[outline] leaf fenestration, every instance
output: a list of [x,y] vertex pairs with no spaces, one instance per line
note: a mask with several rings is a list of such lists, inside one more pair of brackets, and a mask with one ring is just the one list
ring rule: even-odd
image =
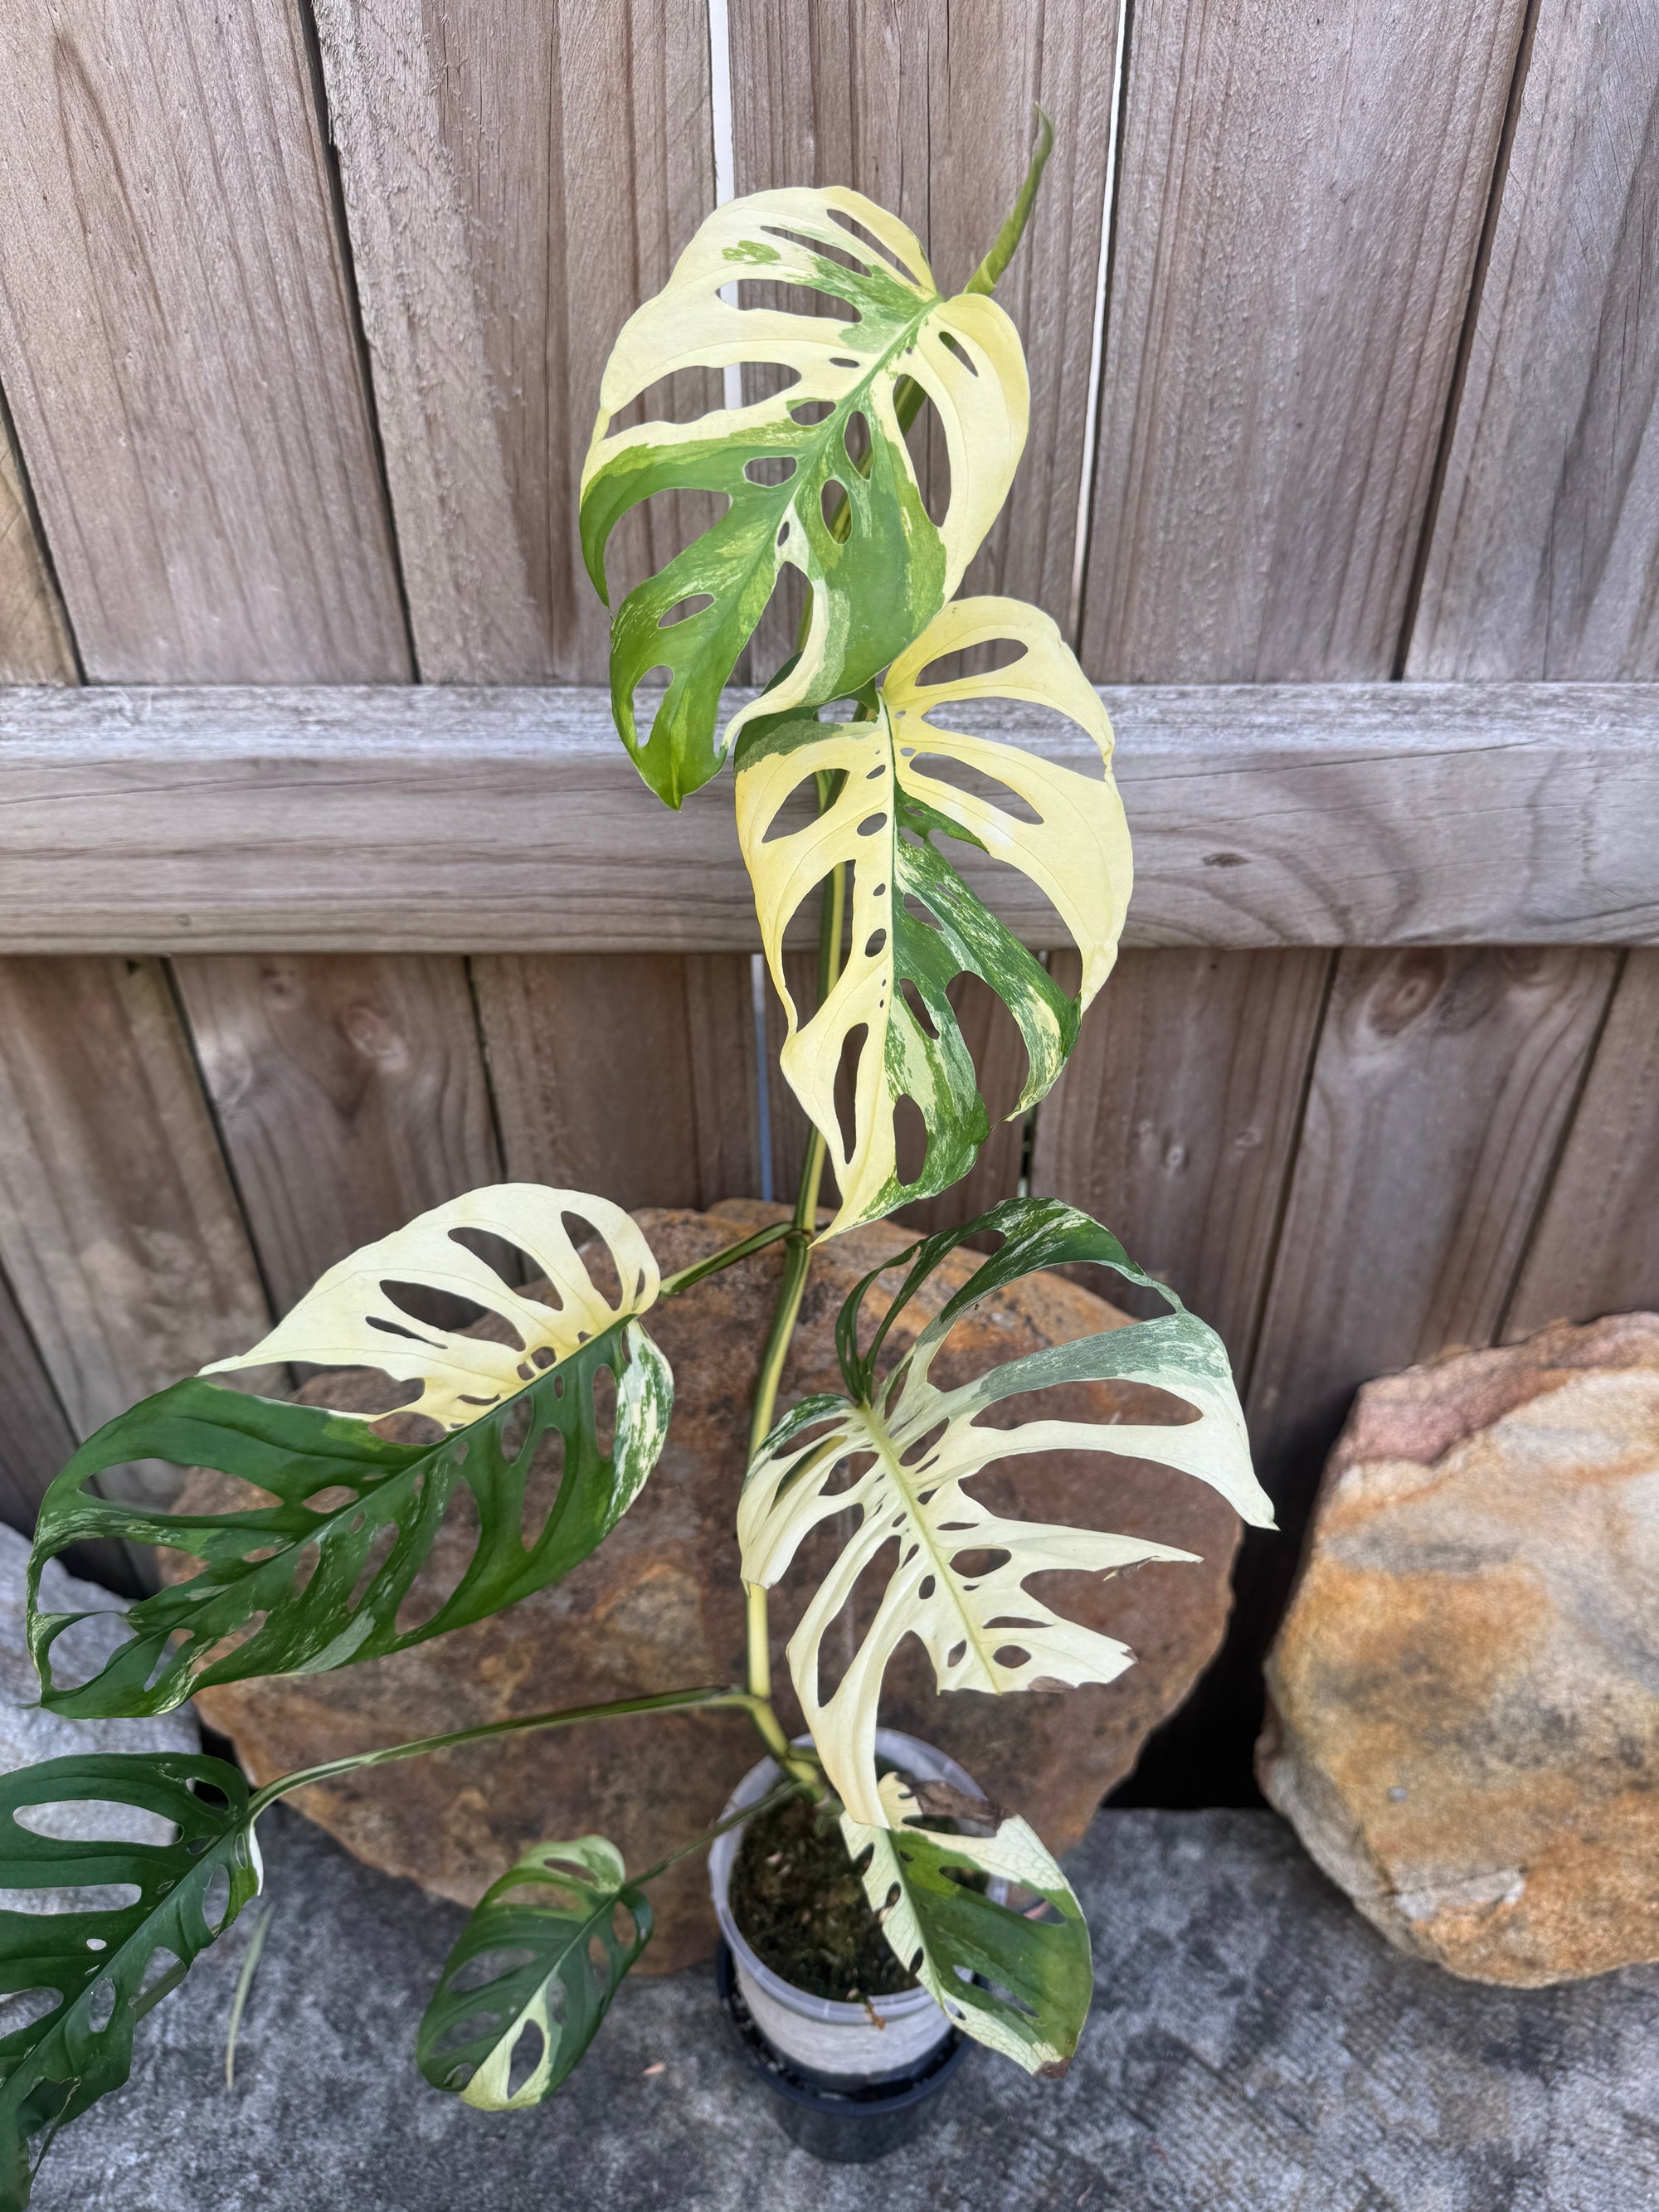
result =
[[[212,1757],[165,1752],[91,1754],[54,1759],[0,1777],[0,1890],[79,1892],[137,1890],[133,1902],[85,1905],[76,1897],[63,1909],[0,1911],[0,1992],[8,1997],[40,1990],[58,2001],[32,2022],[0,2036],[0,2212],[20,2212],[27,2203],[33,2166],[52,2134],[130,2076],[135,2024],[181,1980],[195,1960],[229,1924],[261,1887],[262,1873],[245,1780],[235,1768]],[[151,1841],[97,1841],[54,1837],[17,1818],[30,1808],[90,1802],[118,1806],[174,1828],[171,1838]],[[222,1902],[210,1894],[222,1882]]]
[[[1030,393],[1018,336],[1005,311],[983,295],[941,295],[915,235],[862,195],[838,187],[762,192],[719,207],[698,229],[663,290],[635,311],[619,335],[602,380],[599,414],[581,480],[580,528],[588,573],[608,604],[605,551],[614,526],[636,503],[662,491],[695,489],[722,495],[728,506],[710,528],[628,594],[612,620],[611,688],[616,723],[646,782],[672,806],[716,773],[738,732],[750,718],[811,707],[860,688],[915,639],[955,590],[1006,497],[1026,434]],[[720,695],[787,565],[811,586],[811,617],[800,654],[769,691],[720,729]],[[781,368],[793,380],[773,395],[681,425],[659,420],[618,430],[615,420],[641,393],[677,371]],[[943,428],[951,477],[949,504],[937,526],[925,510],[895,404],[899,384],[909,378],[933,404]],[[744,306],[721,297],[722,289],[754,278],[828,295],[845,315]],[[672,679],[647,733],[638,732],[634,696],[647,674],[660,666]],[[851,511],[844,538],[825,519],[844,500]]]
[[[1057,1200],[1012,1200],[960,1228],[928,1238],[866,1278],[843,1304],[836,1335],[847,1395],[823,1393],[797,1406],[777,1425],[750,1467],[738,1513],[744,1581],[769,1588],[785,1574],[805,1536],[822,1522],[850,1510],[860,1516],[850,1539],[807,1605],[787,1649],[792,1678],[817,1753],[851,1816],[869,1826],[886,1825],[876,1779],[875,1737],[884,1672],[899,1644],[914,1633],[930,1654],[939,1689],[1008,1692],[1112,1680],[1133,1658],[1121,1642],[1067,1620],[1024,1587],[1029,1576],[1054,1570],[1109,1571],[1150,1560],[1188,1561],[1194,1555],[1145,1540],[997,1516],[966,1486],[991,1464],[1038,1453],[1082,1450],[1152,1460],[1206,1481],[1252,1524],[1272,1526],[1272,1505],[1256,1481],[1226,1352],[1213,1332],[1134,1264],[1108,1231]],[[1096,1261],[1167,1299],[1172,1312],[1018,1357],[948,1391],[933,1383],[929,1372],[955,1321],[981,1299],[1023,1274],[1068,1261]],[[1118,1381],[1154,1386],[1184,1401],[1198,1418],[1177,1424],[1033,1419],[1010,1428],[980,1427],[975,1416],[1000,1401],[1066,1382]],[[943,1306],[891,1374],[878,1374],[879,1351],[894,1322],[949,1251],[981,1231],[1006,1240]],[[869,1625],[831,1695],[821,1693],[819,1647],[863,1575],[895,1539],[899,1556]],[[908,1258],[908,1273],[867,1349],[858,1341],[862,1304],[877,1276]],[[830,1487],[837,1468],[859,1457],[866,1463],[847,1487]]]
[[[659,1271],[643,1237],[621,1209],[583,1194],[511,1184],[468,1194],[341,1261],[259,1346],[213,1370],[282,1359],[378,1368],[422,1389],[408,1407],[447,1426],[437,1443],[395,1443],[365,1417],[245,1395],[194,1376],[142,1402],[96,1432],[52,1483],[42,1504],[30,1569],[30,1644],[49,1708],[77,1717],[152,1714],[169,1711],[202,1686],[272,1674],[320,1671],[397,1650],[489,1615],[560,1578],[591,1553],[632,1504],[659,1456],[672,1409],[672,1375],[635,1317],[655,1299]],[[82,1615],[39,1611],[38,1579],[45,1561],[74,1542],[115,1536],[191,1553],[204,1563],[193,1578],[142,1599],[125,1613],[126,1639],[88,1682],[56,1680],[52,1649]],[[217,1514],[168,1513],[102,1498],[88,1486],[102,1468],[141,1457],[216,1469],[263,1490],[270,1502]],[[461,1578],[428,1620],[399,1628],[398,1613],[461,1488],[475,1503],[478,1538]],[[519,1340],[509,1346],[417,1321],[386,1296],[388,1281],[454,1292],[499,1316]],[[549,1274],[557,1306],[527,1298],[453,1237],[457,1228],[507,1237]],[[539,1450],[556,1437],[563,1459],[558,1492],[543,1522],[526,1534],[524,1501]],[[614,1304],[602,1295],[564,1225],[568,1215],[599,1229],[622,1286]],[[595,1386],[607,1371],[615,1382],[613,1435],[602,1441]]]
[[436,2087],[459,2092],[465,2103],[485,2112],[518,2111],[543,2101],[563,2082],[587,2050],[624,1976],[641,1955],[652,1931],[652,1911],[643,1891],[629,1882],[621,1855],[605,1838],[592,1835],[568,1841],[537,1844],[485,1893],[451,1954],[419,2029],[416,2054],[422,2074]]
[[[1132,882],[1128,832],[1109,768],[1112,732],[1098,697],[1047,615],[1012,599],[979,599],[951,603],[896,660],[875,697],[874,720],[767,719],[745,733],[738,754],[737,817],[769,967],[789,1019],[781,1068],[828,1147],[843,1198],[830,1234],[945,1189],[968,1171],[990,1127],[976,1073],[948,993],[958,974],[977,975],[1008,1006],[1026,1048],[1027,1078],[1010,1118],[1047,1094],[1075,1042],[1081,1014],[1112,969]],[[1048,896],[1083,955],[1081,992],[1073,1000],[969,888],[936,837],[975,848],[1022,872]],[[787,987],[783,937],[799,908],[836,864],[850,872],[850,933],[847,961],[824,1003],[803,1023]],[[1088,775],[1034,751],[948,727],[947,708],[1013,701],[1053,708],[1075,721],[1099,750],[1102,774]],[[1018,657],[991,672],[926,682],[931,665],[958,652],[1012,641]],[[898,1177],[896,1115],[906,1097],[920,1109],[928,1139],[924,1164],[911,1182]],[[838,787],[826,810],[799,830],[779,829],[785,810],[814,777],[829,775]],[[844,1137],[834,1094],[848,1040],[861,1030],[850,1139]],[[936,772],[942,764],[988,787],[975,791]]]
[[[1070,2063],[1092,1994],[1091,1951],[1086,1921],[1065,1876],[1033,1830],[1018,1816],[1005,1817],[992,1837],[935,1834],[913,1824],[920,1808],[897,1774],[888,1774],[879,1785],[884,1825],[866,1825],[843,1813],[842,1834],[854,1863],[870,1853],[861,1875],[866,1894],[896,1957],[933,1995],[958,2030],[1036,2073],[1059,2074]],[[1032,1893],[1054,1917],[1035,1919],[986,1893],[975,1877],[999,1879]]]

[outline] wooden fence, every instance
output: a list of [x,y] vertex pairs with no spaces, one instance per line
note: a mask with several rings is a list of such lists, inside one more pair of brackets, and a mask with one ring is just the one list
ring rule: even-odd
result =
[[[720,192],[850,181],[915,225],[945,281],[963,281],[1012,195],[1040,99],[1058,142],[1031,237],[1004,286],[1032,363],[1033,435],[1012,504],[969,582],[1038,600],[1067,629],[1113,711],[1139,872],[1127,951],[1059,1089],[928,1216],[961,1218],[1029,1179],[1096,1210],[1227,1336],[1287,1536],[1246,1548],[1232,1640],[1146,1788],[1176,1798],[1229,1796],[1244,1771],[1258,1654],[1281,1602],[1321,1459],[1358,1380],[1432,1353],[1659,1297],[1659,10],[1598,0],[10,0],[0,102],[0,1513],[21,1527],[73,1442],[136,1395],[247,1340],[328,1261],[417,1208],[500,1172],[598,1187],[629,1203],[704,1203],[786,1179],[800,1128],[774,1076],[761,1109],[751,918],[720,790],[668,817],[637,783],[604,725],[605,621],[576,553],[574,495],[606,349]],[[1008,1038],[969,1003],[996,1083],[1010,1080]]]

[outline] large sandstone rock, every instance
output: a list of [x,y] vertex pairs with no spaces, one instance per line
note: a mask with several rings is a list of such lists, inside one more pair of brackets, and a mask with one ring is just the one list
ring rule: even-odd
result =
[[[733,1517],[744,1461],[750,1402],[781,1260],[775,1247],[654,1310],[649,1324],[676,1374],[675,1419],[662,1460],[641,1498],[599,1552],[562,1583],[500,1616],[400,1654],[328,1674],[211,1689],[198,1701],[210,1723],[231,1735],[256,1779],[386,1742],[544,1709],[742,1677],[744,1633]],[[1060,1695],[938,1697],[921,1645],[909,1642],[890,1673],[884,1717],[951,1752],[994,1797],[1020,1808],[1059,1850],[1076,1844],[1103,1794],[1128,1770],[1146,1735],[1179,1703],[1220,1641],[1238,1522],[1206,1486],[1143,1463],[1079,1454],[1019,1462],[1015,1475],[993,1469],[975,1487],[995,1510],[1141,1534],[1200,1554],[1200,1565],[1153,1563],[1120,1577],[1056,1576],[1045,1594],[1134,1649],[1140,1662],[1112,1685]],[[745,1717],[647,1717],[503,1741],[330,1782],[295,1801],[368,1862],[467,1903],[532,1840],[600,1831],[636,1866],[699,1834],[762,1748]],[[1045,1276],[1018,1285],[957,1329],[935,1375],[948,1382],[1046,1344],[1118,1323],[1123,1317],[1071,1281]],[[836,1386],[832,1327],[842,1299],[858,1278],[911,1238],[886,1224],[842,1237],[816,1255],[781,1401]],[[708,1954],[715,1939],[702,1863],[696,1858],[653,1885],[659,1928],[646,1963],[664,1972]],[[733,1202],[706,1214],[651,1210],[639,1215],[665,1273],[689,1265],[783,1210]],[[1048,1410],[1062,1416],[1160,1418],[1156,1394],[1091,1383],[1051,1394]],[[828,1530],[773,1605],[778,1650],[836,1546]],[[458,1523],[441,1538],[417,1592],[453,1586],[471,1552],[468,1531]],[[897,1338],[905,1341],[978,1261],[955,1255]],[[223,1478],[198,1474],[180,1504],[228,1502]],[[346,1404],[352,1385],[337,1376],[307,1386],[307,1397]],[[785,1674],[779,1699],[787,1725],[799,1725]]]
[[1534,1986],[1659,1959],[1659,1316],[1637,1314],[1579,1328],[1558,1323],[1514,1348],[1452,1356],[1365,1388],[1328,1468],[1302,1578],[1268,1665],[1269,1717],[1256,1755],[1261,1784],[1320,1864],[1393,1943],[1475,1980]]

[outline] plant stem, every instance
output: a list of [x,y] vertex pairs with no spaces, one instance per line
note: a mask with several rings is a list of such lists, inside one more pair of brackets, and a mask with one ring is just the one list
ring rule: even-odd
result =
[[663,1279],[659,1295],[665,1298],[680,1294],[710,1276],[789,1234],[790,1223],[771,1223],[748,1237]]
[[[785,1255],[773,1320],[761,1361],[751,1416],[749,1455],[751,1463],[772,1427],[780,1382],[806,1285],[826,1149],[823,1135],[815,1126],[809,1133],[793,1217],[785,1231]],[[763,1585],[745,1583],[747,1680],[750,1693],[763,1703],[755,1712],[757,1725],[775,1755],[799,1775],[801,1755],[793,1750],[770,1705],[771,1677],[768,1592]],[[826,1000],[840,973],[846,902],[846,869],[842,864],[831,869],[821,891],[818,958],[818,1004]],[[817,778],[820,811],[831,801],[830,777]]]
[[[783,1231],[785,1254],[774,1316],[761,1361],[751,1416],[749,1456],[751,1464],[773,1425],[780,1382],[805,1288],[826,1150],[824,1135],[814,1126],[808,1139],[793,1218]],[[793,1775],[803,1778],[805,1763],[790,1746],[771,1705],[771,1674],[768,1593],[763,1586],[746,1583],[746,1677],[756,1723],[767,1744]],[[989,295],[1006,270],[1026,229],[1053,143],[1053,125],[1039,106],[1037,140],[1022,185],[995,240],[965,289],[972,294]],[[847,867],[839,864],[826,878],[821,893],[817,1004],[823,1006],[839,975],[846,912]],[[894,404],[902,434],[915,422],[926,395],[913,378],[902,377],[895,386]],[[828,524],[833,538],[844,542],[851,527],[852,505],[845,492]],[[817,790],[821,815],[835,796],[830,776],[819,774]],[[800,622],[796,649],[803,647],[810,626],[811,605],[810,589]],[[873,448],[854,465],[867,475],[873,459]]]
[[331,1777],[510,1734],[572,1725],[580,1722],[676,1710],[737,1706],[753,1711],[754,1698],[750,1691],[716,1687],[696,1687],[520,1717],[347,1756],[276,1778],[257,1791],[248,1803],[248,1818],[254,1820],[270,1804],[294,1790]]

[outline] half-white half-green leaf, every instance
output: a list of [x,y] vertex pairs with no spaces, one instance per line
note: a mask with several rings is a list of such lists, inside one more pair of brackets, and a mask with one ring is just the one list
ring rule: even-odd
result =
[[[880,1784],[884,1826],[866,1825],[843,1813],[842,1834],[890,1948],[962,2033],[1010,2057],[1032,2073],[1062,2074],[1072,2059],[1092,1993],[1091,1952],[1087,1922],[1064,1875],[1034,1831],[1019,1816],[1005,1815],[991,1836],[935,1833],[916,1824],[922,1810],[899,1776],[890,1772]],[[1018,1907],[988,1893],[990,1881],[1030,1894],[1030,1906]]]

